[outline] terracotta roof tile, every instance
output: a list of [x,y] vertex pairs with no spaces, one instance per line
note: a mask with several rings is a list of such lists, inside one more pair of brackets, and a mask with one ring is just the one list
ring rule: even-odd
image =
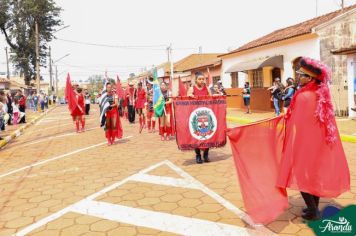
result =
[[191,54],[190,56],[186,57],[175,63],[174,64],[174,71],[182,72],[187,70],[187,69],[199,67],[204,65],[208,62],[210,62],[213,60],[217,59],[218,55],[221,55],[217,53],[210,53],[208,54]]
[[262,37],[248,43],[242,46],[235,50],[225,54],[219,55],[221,56],[243,51],[254,48],[269,44],[280,41],[299,36],[311,33],[314,28],[346,12],[356,8],[356,4],[355,4],[340,10],[336,11],[314,18],[295,25],[291,26],[281,29],[275,31]]

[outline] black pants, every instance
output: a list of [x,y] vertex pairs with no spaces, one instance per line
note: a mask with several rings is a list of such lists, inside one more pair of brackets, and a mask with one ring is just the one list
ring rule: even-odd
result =
[[26,123],[26,117],[25,110],[25,106],[20,105],[19,107],[19,111],[24,113],[25,114],[21,119],[19,122],[20,123]]
[[85,104],[85,109],[86,115],[89,115],[90,108],[90,104]]
[[134,106],[130,105],[128,105],[128,118],[130,123],[134,123],[135,121],[135,111]]
[[[204,157],[208,157],[209,149],[204,149],[203,155]],[[195,152],[197,156],[201,156],[201,151],[198,147],[197,149],[196,147]]]
[[320,197],[304,192],[301,192],[301,194],[308,208],[308,210],[312,212],[312,213],[316,213],[316,212],[318,209],[319,205],[319,201]]

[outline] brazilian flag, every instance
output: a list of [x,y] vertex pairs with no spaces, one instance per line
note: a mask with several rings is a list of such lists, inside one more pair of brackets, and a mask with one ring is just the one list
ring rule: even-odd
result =
[[157,117],[161,117],[164,111],[165,105],[165,100],[161,91],[160,86],[158,79],[157,73],[157,69],[155,67],[153,74],[153,105],[156,118]]

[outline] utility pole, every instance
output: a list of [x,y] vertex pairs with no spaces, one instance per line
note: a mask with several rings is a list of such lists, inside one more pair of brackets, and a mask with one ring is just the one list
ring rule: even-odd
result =
[[170,45],[167,49],[168,56],[168,60],[170,63],[170,79],[173,84],[174,72],[173,66],[172,53],[172,44],[170,44]]
[[344,0],[341,0],[341,6],[343,10],[344,8]]
[[38,95],[40,92],[40,70],[39,66],[40,62],[39,49],[39,36],[38,23],[36,19],[35,26],[35,36],[36,58],[36,73],[37,91]]
[[10,80],[10,76],[9,63],[8,53],[8,49],[9,48],[5,47],[6,56],[7,70],[7,79]]
[[318,0],[316,0],[316,18],[318,15]]
[[53,91],[53,86],[54,86],[52,74],[52,63],[51,52],[51,48],[49,45],[49,65],[50,81],[50,86],[49,95],[52,95]]
[[56,72],[56,92],[55,90],[56,94],[57,100],[58,98],[58,72],[57,65],[55,66]]

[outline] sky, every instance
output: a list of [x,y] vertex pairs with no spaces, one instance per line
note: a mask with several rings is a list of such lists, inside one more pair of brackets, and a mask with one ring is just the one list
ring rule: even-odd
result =
[[[69,72],[73,80],[85,80],[92,75],[104,75],[106,70],[109,77],[114,78],[118,75],[125,81],[131,73],[139,74],[145,67],[149,69],[154,65],[158,65],[167,61],[167,46],[172,45],[172,52],[173,62],[193,53],[198,53],[201,46],[203,53],[224,53],[275,30],[285,27],[340,9],[340,0],[250,0],[246,1],[238,0],[94,0],[54,0],[62,9],[63,26],[70,26],[55,33],[57,39],[51,42],[53,61],[59,59],[65,55],[71,54],[56,63],[60,81],[65,81],[66,73]],[[4,40],[4,36],[0,33],[0,72],[6,72],[4,48],[6,44]],[[41,73],[45,80],[49,80],[48,68],[41,68]],[[345,0],[345,6],[356,4],[356,0]],[[107,46],[93,46],[82,43],[98,44]],[[81,43],[68,42],[73,41]]]

